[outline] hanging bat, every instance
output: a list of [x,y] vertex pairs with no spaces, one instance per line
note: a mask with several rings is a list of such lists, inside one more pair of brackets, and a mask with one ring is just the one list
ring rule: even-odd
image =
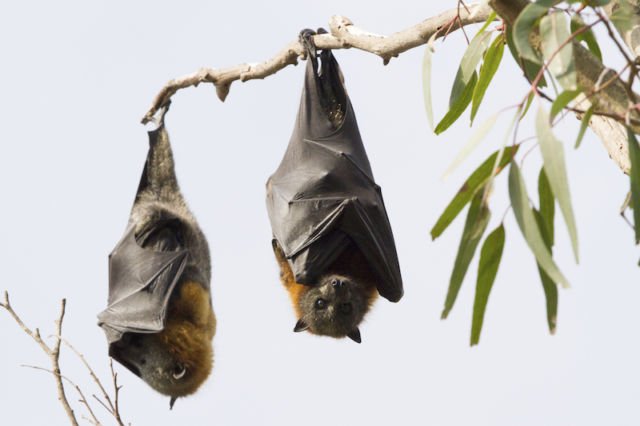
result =
[[298,320],[293,330],[339,338],[348,337],[360,344],[361,338],[358,326],[379,294],[395,303],[403,296],[402,280],[392,232],[379,186],[375,182],[360,135],[352,106],[343,84],[342,73],[331,51],[326,49],[318,55],[312,41],[313,31],[303,30],[300,37],[307,50],[307,63],[303,93],[293,134],[281,164],[267,182],[267,207],[273,234],[273,247],[280,270],[281,279],[290,296]]
[[211,372],[213,360],[212,340],[216,329],[216,320],[211,302],[210,289],[211,268],[208,244],[194,217],[188,208],[178,186],[169,138],[163,123],[156,130],[149,132],[149,150],[126,231],[109,257],[109,288],[108,307],[98,315],[99,324],[106,334],[109,345],[109,355],[142,379],[155,390],[170,397],[171,409],[177,398],[191,394],[197,390]]

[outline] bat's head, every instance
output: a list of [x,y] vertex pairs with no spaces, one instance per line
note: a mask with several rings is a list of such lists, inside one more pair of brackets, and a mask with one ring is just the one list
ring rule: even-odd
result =
[[296,324],[294,331],[299,332],[307,330],[311,333],[339,338],[348,337],[360,344],[361,339],[358,327],[368,309],[369,298],[367,292],[363,286],[356,281],[346,276],[332,274],[322,277],[317,285],[310,287],[301,296],[299,300],[299,310],[302,315]]
[[133,372],[143,379],[147,384],[157,391],[171,397],[171,408],[177,398],[194,393],[211,373],[213,361],[213,353],[210,334],[205,333],[190,322],[185,321],[177,323],[168,323],[163,332],[154,334],[126,333],[121,340],[112,346],[111,355]]

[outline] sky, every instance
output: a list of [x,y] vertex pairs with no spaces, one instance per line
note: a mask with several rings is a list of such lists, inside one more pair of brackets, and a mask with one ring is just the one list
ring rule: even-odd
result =
[[[554,131],[563,140],[580,243],[580,265],[574,264],[565,225],[557,218],[555,257],[572,288],[561,290],[557,334],[551,337],[546,327],[544,298],[535,263],[508,207],[506,174],[498,178],[490,203],[493,214],[488,230],[497,227],[504,215],[506,248],[488,305],[480,346],[468,347],[478,259],[473,262],[454,308],[446,322],[440,316],[464,220],[461,215],[437,241],[431,241],[429,230],[466,177],[501,143],[511,112],[501,114],[496,128],[455,172],[443,180],[444,171],[471,136],[467,115],[439,137],[429,129],[423,104],[421,69],[423,47],[404,53],[384,67],[379,57],[353,49],[336,51],[377,183],[381,185],[398,252],[406,296],[396,305],[380,299],[361,327],[363,344],[291,332],[296,320],[278,276],[265,204],[265,182],[280,162],[294,126],[305,66],[289,67],[266,79],[234,84],[224,104],[209,84],[176,93],[166,123],[172,141],[180,185],[210,244],[212,256],[212,297],[218,321],[213,374],[196,395],[179,400],[170,412],[169,401],[118,364],[122,416],[133,425],[344,425],[617,425],[639,425],[640,344],[634,336],[640,321],[638,252],[631,229],[617,214],[630,185],[589,130],[579,150],[572,149],[580,122],[570,115]],[[109,384],[107,344],[96,318],[107,302],[107,257],[124,231],[147,151],[146,128],[138,123],[163,83],[206,66],[223,67],[268,59],[296,37],[301,28],[327,26],[331,15],[345,15],[361,28],[387,35],[455,6],[456,1],[372,3],[330,0],[318,2],[91,1],[5,2],[0,5],[2,66],[0,186],[4,206],[0,212],[0,290],[9,290],[14,308],[28,325],[50,336],[62,297],[68,299],[63,335],[82,352],[103,380]],[[6,425],[68,424],[50,375],[20,365],[50,366],[47,358],[6,313],[0,310],[0,415]],[[460,32],[436,44],[433,67],[433,97],[436,119],[444,115],[453,78],[466,44]],[[503,63],[487,93],[476,123],[521,100],[528,87],[507,51]],[[98,392],[74,354],[62,349],[62,372],[80,385],[87,395]],[[533,149],[522,166],[530,194],[535,194],[535,180],[541,164],[539,150]],[[533,135],[532,114],[521,125],[522,138]],[[84,413],[72,389],[67,390],[78,415]],[[105,410],[93,404],[104,424],[112,424]],[[612,48],[604,46],[605,59],[616,61]]]

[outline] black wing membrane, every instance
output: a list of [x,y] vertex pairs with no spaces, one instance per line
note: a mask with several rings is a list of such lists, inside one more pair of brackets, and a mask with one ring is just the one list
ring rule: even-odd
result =
[[[178,219],[171,209],[179,209],[183,216],[191,217],[178,188],[168,136],[163,124],[149,134],[149,150],[136,195],[129,224],[124,235],[109,256],[109,292],[107,308],[98,315],[99,325],[103,328],[110,344],[118,342],[125,333],[154,333],[163,331],[170,297],[175,287],[185,272],[195,275],[201,272],[189,266],[191,259],[189,247],[183,245],[184,233],[191,229],[192,234],[202,234],[195,222],[191,223]],[[208,279],[202,279],[198,282],[209,283]],[[208,275],[207,271],[200,275]]]
[[[322,51],[320,71],[315,51],[309,51],[303,93],[294,130],[282,162],[267,183],[267,207],[274,237],[278,241],[290,263],[298,283],[313,284],[352,241],[363,254],[376,275],[379,294],[391,301],[397,302],[403,295],[402,280],[393,235],[384,204],[380,187],[375,183],[370,165],[360,135],[352,106],[342,82],[340,68],[331,51]],[[336,106],[342,115],[336,126],[335,119]]]

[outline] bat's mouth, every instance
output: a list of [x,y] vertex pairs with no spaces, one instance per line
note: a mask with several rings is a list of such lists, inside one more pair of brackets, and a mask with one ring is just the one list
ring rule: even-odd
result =
[[142,377],[139,368],[134,364],[127,359],[122,353],[121,348],[116,345],[118,344],[112,344],[109,349],[109,355],[118,362],[128,369],[133,373],[139,377]]

